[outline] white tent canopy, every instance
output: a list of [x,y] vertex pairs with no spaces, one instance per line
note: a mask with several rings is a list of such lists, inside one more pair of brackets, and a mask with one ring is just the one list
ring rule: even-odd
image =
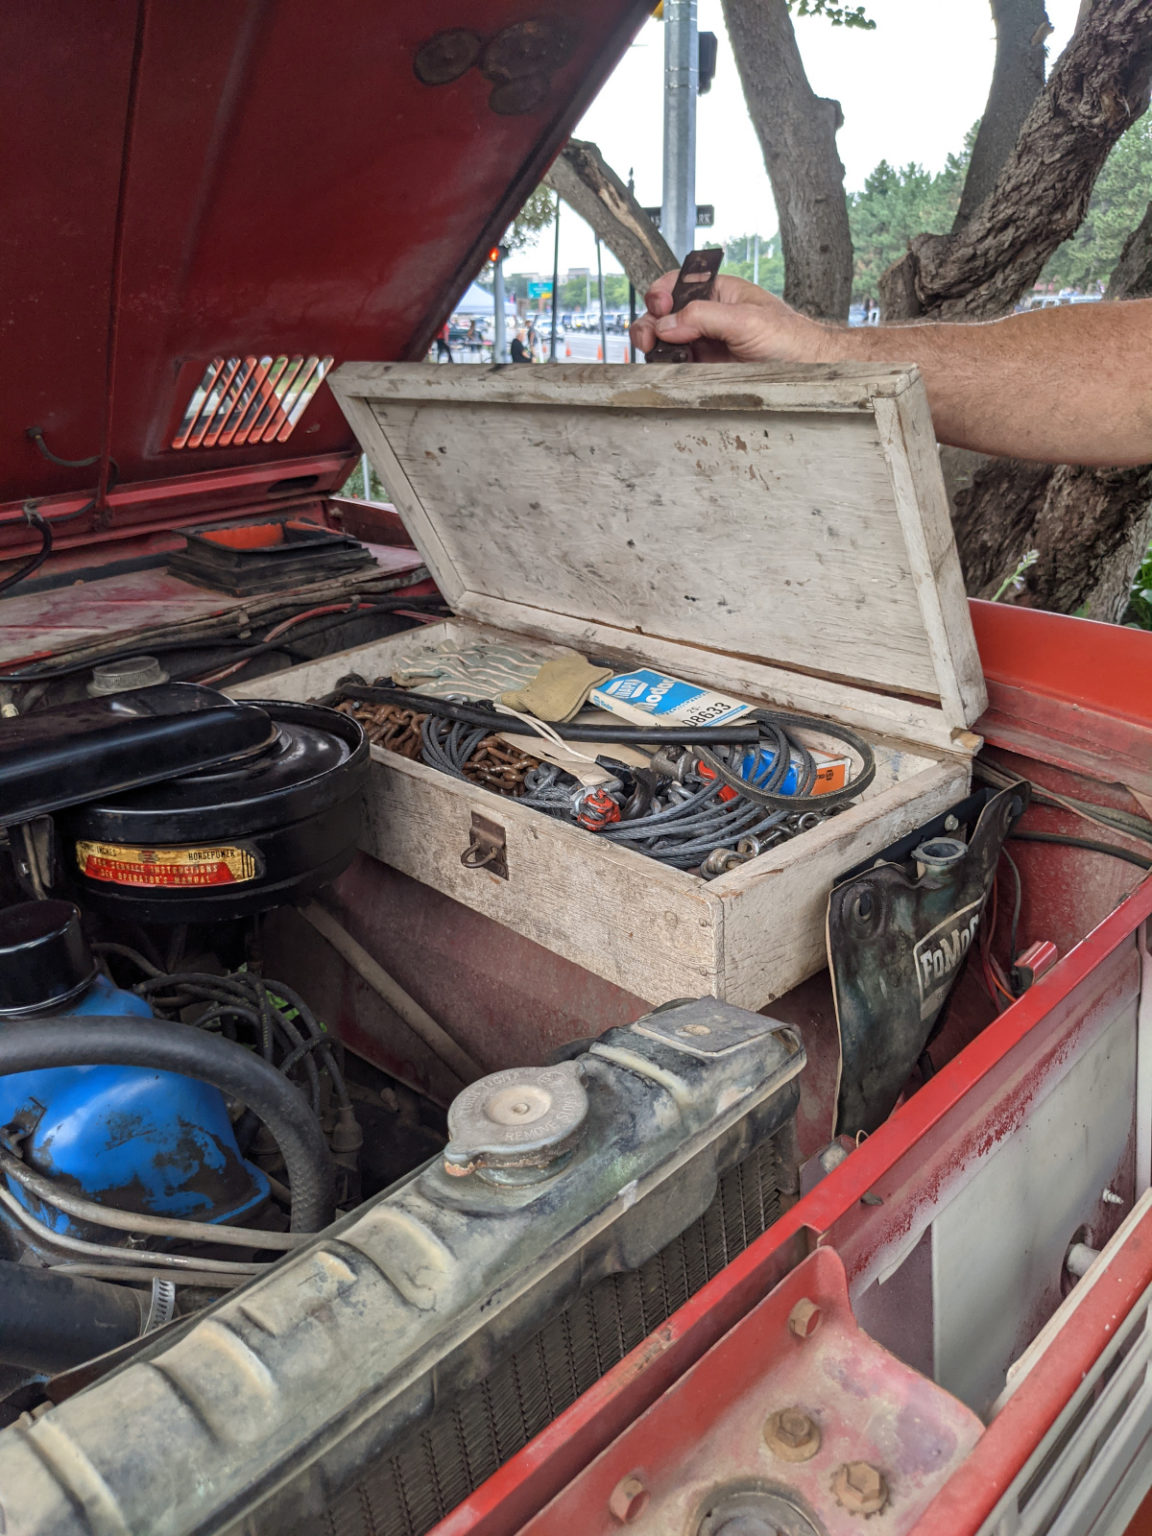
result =
[[[493,294],[474,282],[460,301],[455,307],[453,313],[457,315],[494,315],[495,310]],[[515,313],[515,305],[506,303],[506,309],[511,313]]]

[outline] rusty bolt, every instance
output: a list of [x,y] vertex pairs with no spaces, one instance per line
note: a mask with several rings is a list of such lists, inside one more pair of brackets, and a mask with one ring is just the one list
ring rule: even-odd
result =
[[810,1416],[797,1407],[788,1407],[770,1415],[764,1425],[764,1438],[768,1447],[776,1457],[784,1461],[798,1463],[811,1459],[821,1447],[821,1434],[819,1428]]
[[833,1494],[841,1505],[850,1512],[868,1516],[878,1513],[885,1508],[889,1500],[889,1488],[884,1475],[870,1463],[857,1461],[844,1464],[834,1474],[831,1485]]
[[802,1339],[810,1337],[818,1327],[822,1319],[821,1307],[805,1296],[795,1304],[788,1317],[788,1329],[796,1336]]
[[621,1480],[613,1490],[609,1498],[609,1511],[619,1523],[625,1524],[637,1519],[648,1504],[649,1494],[643,1482],[634,1475],[629,1475]]

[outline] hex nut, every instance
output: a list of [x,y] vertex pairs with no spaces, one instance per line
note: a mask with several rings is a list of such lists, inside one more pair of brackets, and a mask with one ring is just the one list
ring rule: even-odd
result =
[[765,1422],[763,1433],[766,1445],[776,1458],[787,1462],[798,1463],[808,1461],[819,1451],[821,1444],[821,1433],[818,1426],[811,1417],[798,1407],[788,1407],[771,1414]]
[[871,1464],[862,1460],[841,1465],[833,1476],[831,1484],[832,1491],[841,1506],[853,1513],[868,1516],[878,1513],[886,1507],[890,1497],[888,1484],[882,1472]]
[[629,1475],[621,1480],[612,1491],[608,1502],[610,1514],[620,1523],[627,1524],[638,1518],[649,1502],[649,1493],[643,1482],[636,1475]]
[[819,1326],[822,1318],[821,1308],[809,1298],[804,1297],[795,1304],[788,1317],[788,1329],[797,1337],[803,1339],[810,1337]]

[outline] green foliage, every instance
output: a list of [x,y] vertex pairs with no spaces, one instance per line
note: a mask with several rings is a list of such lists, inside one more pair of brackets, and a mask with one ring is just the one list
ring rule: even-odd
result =
[[868,30],[875,30],[876,22],[868,18],[862,4],[853,6],[836,3],[836,0],[787,0],[789,10],[800,16],[817,15],[822,16],[834,26],[845,26]]
[[949,231],[959,203],[978,123],[970,129],[960,154],[949,154],[942,170],[933,174],[913,161],[898,170],[883,159],[867,178],[863,190],[849,195],[849,216],[855,256],[853,291],[854,299],[876,295],[880,274],[904,253],[911,236],[924,232],[945,233]]
[[[763,236],[759,238],[759,257],[758,276],[759,286],[779,296],[784,294],[784,263],[779,235]],[[721,268],[722,272],[753,281],[756,268],[755,259],[754,233],[730,238],[725,249],[725,259]]]
[[547,186],[540,185],[532,192],[504,238],[502,243],[511,251],[519,250],[533,242],[540,232],[552,225],[555,215],[557,196]]
[[1152,630],[1152,546],[1150,546],[1142,564],[1135,576],[1128,607],[1123,622],[1129,625]]
[[1152,113],[1146,113],[1115,143],[1096,182],[1085,219],[1075,235],[1054,252],[1041,275],[1041,280],[1087,291],[1097,284],[1106,284],[1128,235],[1139,223],[1152,195]]

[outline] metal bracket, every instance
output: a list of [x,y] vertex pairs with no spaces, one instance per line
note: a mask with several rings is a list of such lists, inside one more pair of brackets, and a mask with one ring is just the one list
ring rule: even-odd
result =
[[[680,312],[690,301],[711,299],[724,252],[721,248],[690,251],[681,268],[672,293],[672,313]],[[647,363],[683,363],[695,360],[692,344],[659,341],[645,354]]]
[[505,880],[509,878],[505,828],[479,813],[473,812],[471,818],[470,841],[460,860],[465,868],[485,871]]

